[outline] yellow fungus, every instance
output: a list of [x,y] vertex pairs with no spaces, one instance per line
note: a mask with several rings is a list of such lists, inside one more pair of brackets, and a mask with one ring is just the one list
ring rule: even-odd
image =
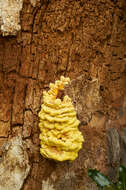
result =
[[41,105],[41,109],[39,113],[40,120],[39,125],[40,131],[41,133],[39,139],[40,137],[40,146],[41,144],[40,152],[43,156],[49,159],[53,159],[57,161],[63,161],[68,160],[72,161],[77,158],[78,154],[78,152],[82,147],[82,143],[84,140],[82,133],[78,130],[79,121],[76,116],[76,112],[72,103],[71,97],[67,96],[67,95],[63,97],[63,100],[59,98],[58,99],[58,95],[59,91],[64,89],[64,86],[70,82],[70,79],[65,77],[61,76],[60,80],[57,80],[54,84],[52,83],[49,84],[50,89],[48,92],[44,91],[43,94],[43,104]]

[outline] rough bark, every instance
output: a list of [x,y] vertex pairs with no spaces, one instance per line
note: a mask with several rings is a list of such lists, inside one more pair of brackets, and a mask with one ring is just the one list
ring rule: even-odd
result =
[[[125,114],[119,115],[121,112],[125,113],[126,71],[126,11],[125,9],[126,5],[125,1],[98,0],[98,1],[91,0],[69,1],[68,0],[34,1],[24,0],[20,17],[21,25],[21,31],[15,36],[0,37],[0,132],[0,156],[2,156],[2,145],[10,138],[20,135],[26,143],[31,167],[29,175],[25,181],[22,190],[67,190],[98,189],[87,176],[87,172],[88,168],[96,168],[107,174],[111,165],[109,161],[107,146],[106,130],[111,127],[117,128],[121,134],[121,129],[126,125]],[[69,90],[74,103],[77,108],[78,116],[82,121],[80,128],[85,138],[85,142],[78,158],[72,163],[59,163],[43,158],[39,152],[39,141],[38,114],[41,105],[43,89],[47,89],[49,82],[53,82],[62,75],[70,77],[74,82],[72,83],[73,91]],[[98,101],[102,99],[102,104]],[[80,81],[80,76],[83,76]]]

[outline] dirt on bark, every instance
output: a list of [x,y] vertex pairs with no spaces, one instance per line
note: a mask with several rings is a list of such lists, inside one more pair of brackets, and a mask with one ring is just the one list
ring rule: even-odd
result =
[[[24,0],[23,7],[21,14],[21,30],[16,37],[11,36],[5,37],[0,36],[0,131],[0,156],[2,156],[2,146],[8,139],[21,134],[24,140],[27,144],[27,151],[30,159],[31,171],[23,186],[22,190],[68,190],[92,190],[98,189],[87,176],[87,172],[89,168],[96,168],[107,174],[108,174],[111,163],[108,155],[107,134],[107,130],[112,127],[120,131],[126,124],[125,116],[126,114],[126,105],[125,101],[126,97],[126,4],[125,0],[84,0],[69,0],[45,0],[37,1],[36,6],[32,6],[29,0]],[[84,135],[85,141],[77,159],[71,163],[66,162],[62,163],[58,163],[44,158],[39,154],[39,141],[38,114],[42,100],[42,94],[43,90],[48,89],[48,84],[60,78],[61,75],[67,76],[73,81],[72,86],[73,91],[68,91],[78,112],[78,116],[81,121],[80,129]],[[92,85],[92,81],[96,81],[94,85]],[[119,113],[123,113],[120,117]]]

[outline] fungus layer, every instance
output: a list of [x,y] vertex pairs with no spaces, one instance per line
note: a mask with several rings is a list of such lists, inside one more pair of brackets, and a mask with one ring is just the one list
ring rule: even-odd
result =
[[76,116],[76,112],[72,103],[72,101],[70,97],[66,95],[62,99],[58,98],[59,92],[63,90],[65,85],[71,80],[68,78],[64,78],[62,75],[59,81],[58,79],[54,84],[52,83],[49,84],[50,89],[48,92],[44,91],[43,94],[43,104],[41,105],[41,109],[39,113],[40,120],[39,127],[41,132],[40,137],[40,146],[41,144],[40,152],[44,157],[55,160],[60,161],[70,160],[71,161],[77,158],[78,154],[78,152],[82,147],[82,143],[84,140],[82,134],[78,129],[79,121]]

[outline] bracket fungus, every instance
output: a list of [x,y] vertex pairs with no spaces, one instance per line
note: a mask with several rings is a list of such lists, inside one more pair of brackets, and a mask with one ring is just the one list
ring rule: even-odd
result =
[[70,79],[65,77],[61,76],[60,80],[57,80],[54,84],[52,83],[49,84],[50,90],[48,91],[44,91],[43,94],[43,102],[41,106],[41,109],[39,113],[40,121],[39,126],[41,133],[39,139],[40,137],[40,146],[41,144],[40,152],[44,157],[58,161],[63,161],[68,160],[72,161],[76,159],[78,155],[78,151],[82,148],[82,143],[84,140],[82,133],[78,130],[78,126],[80,122],[77,118],[75,109],[72,103],[72,101],[70,97],[66,95],[62,98],[58,98],[59,92],[63,90],[64,90],[64,86],[70,82]]

